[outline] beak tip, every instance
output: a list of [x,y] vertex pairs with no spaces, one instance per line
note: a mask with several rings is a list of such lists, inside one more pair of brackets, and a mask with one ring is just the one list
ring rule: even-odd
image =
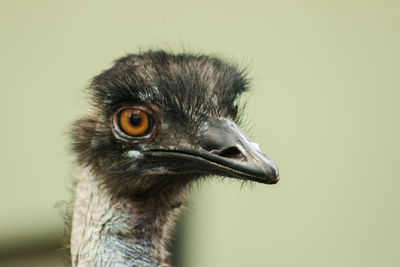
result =
[[271,171],[269,176],[270,178],[270,183],[272,184],[276,184],[278,183],[280,179],[280,175],[277,167],[273,167]]
[[272,184],[277,184],[279,182],[280,178],[279,174],[275,179],[274,179]]

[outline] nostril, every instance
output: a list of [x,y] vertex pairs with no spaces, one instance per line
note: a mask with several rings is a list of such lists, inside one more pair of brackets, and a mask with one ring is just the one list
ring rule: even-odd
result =
[[232,147],[225,148],[218,151],[216,151],[216,155],[217,154],[222,157],[231,158],[239,158],[243,157],[243,155],[241,151],[236,147],[232,146]]

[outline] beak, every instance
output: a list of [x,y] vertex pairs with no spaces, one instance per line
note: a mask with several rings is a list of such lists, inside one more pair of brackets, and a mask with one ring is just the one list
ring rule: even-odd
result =
[[210,174],[249,180],[266,184],[276,184],[279,180],[279,174],[278,169],[275,163],[260,151],[258,144],[254,143],[233,121],[226,119],[220,119],[212,118],[205,122],[198,134],[199,141],[199,147],[195,148],[181,147],[177,147],[166,149],[159,149],[150,151],[153,156],[167,156],[171,161],[170,170],[178,172]]

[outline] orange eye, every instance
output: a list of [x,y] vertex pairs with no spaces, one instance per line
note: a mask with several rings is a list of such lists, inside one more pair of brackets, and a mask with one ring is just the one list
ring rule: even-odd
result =
[[136,108],[128,108],[121,111],[118,117],[119,125],[121,130],[125,133],[129,135],[139,137],[137,136],[142,136],[148,133],[150,129],[150,119],[148,114],[144,111],[140,109]]

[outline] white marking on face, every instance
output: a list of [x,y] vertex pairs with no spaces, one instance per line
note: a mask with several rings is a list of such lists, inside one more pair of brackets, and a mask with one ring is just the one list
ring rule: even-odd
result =
[[140,151],[134,150],[129,150],[131,151],[128,151],[127,155],[129,156],[127,157],[133,158],[137,158],[143,155]]

